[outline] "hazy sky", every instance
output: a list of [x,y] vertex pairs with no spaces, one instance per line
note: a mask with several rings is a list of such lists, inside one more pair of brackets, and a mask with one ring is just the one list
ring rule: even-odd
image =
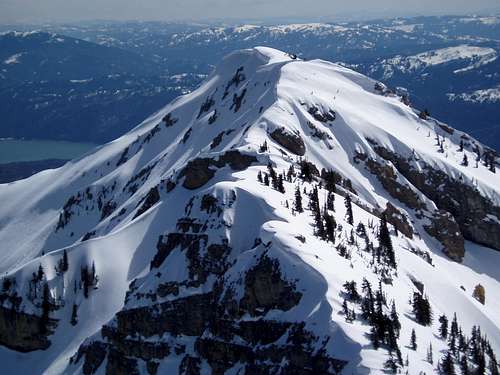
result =
[[286,17],[301,18],[326,16],[331,18],[353,14],[359,17],[423,14],[478,12],[500,10],[500,0],[348,0],[275,0],[271,1],[259,0],[0,0],[0,23],[88,20],[97,19],[185,20],[219,18],[255,18]]

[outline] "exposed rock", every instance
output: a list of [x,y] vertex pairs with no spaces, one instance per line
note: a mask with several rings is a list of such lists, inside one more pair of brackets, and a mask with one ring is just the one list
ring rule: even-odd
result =
[[162,120],[167,128],[172,126],[176,124],[178,121],[178,119],[173,117],[171,113],[168,113]]
[[369,158],[365,161],[365,163],[371,173],[375,175],[384,188],[391,196],[397,199],[411,208],[418,210],[426,207],[424,202],[419,197],[417,193],[408,186],[397,181],[397,175],[395,170],[389,165],[385,165],[378,162],[373,159]]
[[180,176],[185,176],[183,186],[188,189],[196,189],[202,186],[208,182],[215,174],[216,168],[211,166],[211,159],[205,158],[196,158],[188,163],[186,167],[182,170]]
[[212,308],[213,304],[213,293],[206,293],[204,294],[197,294],[158,304],[152,306],[120,311],[116,316],[117,330],[120,334],[127,335],[140,335],[147,338],[165,333],[169,333],[174,336],[178,335],[197,336],[201,335],[213,314]]
[[36,350],[46,350],[51,344],[47,336],[51,334],[57,323],[57,320],[49,319],[48,332],[44,334],[41,329],[41,319],[39,316],[28,314],[8,308],[0,306],[0,344],[10,349],[22,352],[28,352]]
[[305,155],[305,145],[301,137],[298,135],[290,133],[283,128],[280,128],[273,131],[270,135],[272,139],[285,148],[296,155],[301,156]]
[[388,222],[396,227],[396,229],[410,239],[413,238],[413,228],[406,216],[389,202],[386,204],[386,208],[384,212],[386,216]]
[[219,156],[218,160],[207,158],[197,158],[190,161],[180,173],[179,177],[186,176],[182,186],[188,189],[196,189],[207,183],[214,175],[218,167],[222,169],[225,165],[229,165],[232,169],[237,171],[245,169],[258,160],[253,156],[243,154],[236,150],[231,150]]
[[260,259],[259,263],[247,272],[245,279],[245,292],[240,304],[240,309],[247,312],[252,316],[260,316],[265,314],[272,309],[278,309],[284,311],[290,310],[293,307],[298,304],[302,296],[300,292],[296,291],[294,284],[283,279],[279,266],[279,262],[265,256]]
[[[500,207],[494,205],[490,199],[484,196],[474,187],[459,180],[453,179],[444,172],[433,168],[420,160],[422,168],[418,170],[411,165],[409,160],[378,145],[374,141],[370,141],[374,146],[374,150],[383,158],[391,161],[400,173],[417,188],[435,203],[437,207],[451,213],[458,224],[465,239],[496,249],[500,251]],[[489,219],[490,216],[496,217],[498,221]]]
[[318,107],[312,106],[308,108],[308,113],[312,115],[316,120],[325,123],[330,121],[334,121],[336,118],[336,112],[330,109],[327,111],[320,110]]
[[158,189],[158,187],[152,187],[146,196],[143,200],[143,202],[140,208],[139,208],[134,216],[134,219],[141,215],[148,210],[160,200],[160,195]]
[[476,285],[472,294],[474,298],[482,304],[484,305],[485,303],[485,288],[481,284],[477,284],[479,285]]
[[431,219],[431,225],[424,226],[425,230],[431,235],[438,239],[443,245],[443,252],[449,257],[457,262],[461,262],[465,253],[464,240],[459,227],[454,218],[451,214],[443,210],[438,210]]

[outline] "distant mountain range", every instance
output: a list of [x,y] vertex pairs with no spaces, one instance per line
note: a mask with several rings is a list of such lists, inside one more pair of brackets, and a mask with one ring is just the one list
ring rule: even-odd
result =
[[[498,55],[500,50],[500,16],[458,16],[424,17],[357,22],[268,25],[211,26],[152,22],[115,22],[44,26],[43,30],[84,40],[94,47],[90,56],[104,60],[102,70],[91,74],[73,74],[80,69],[72,64],[63,66],[64,54],[50,62],[56,66],[49,71],[70,70],[61,74],[69,78],[62,88],[56,80],[48,83],[22,81],[2,90],[2,99],[7,99],[8,107],[2,103],[0,110],[11,136],[58,137],[63,139],[82,140],[85,136],[77,128],[80,123],[92,129],[91,141],[107,141],[118,135],[181,91],[186,92],[195,88],[220,60],[223,55],[235,49],[263,45],[290,51],[305,59],[318,58],[341,62],[352,68],[382,81],[398,92],[407,92],[412,103],[449,122],[458,128],[472,133],[485,143],[500,150],[499,96],[500,79]],[[23,47],[3,53],[4,67],[13,69],[14,61],[23,61]],[[29,113],[30,119],[22,124],[9,116],[12,111]],[[107,68],[122,70],[119,77],[102,78]],[[73,39],[66,37],[67,46],[79,53]],[[9,38],[21,38],[25,33],[11,34]],[[78,100],[67,100],[75,92]],[[134,54],[125,60],[125,52]],[[51,129],[46,134],[43,129]]]

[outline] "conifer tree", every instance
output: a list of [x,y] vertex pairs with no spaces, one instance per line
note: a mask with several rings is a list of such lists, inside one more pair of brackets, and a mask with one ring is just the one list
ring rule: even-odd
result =
[[329,192],[327,196],[326,205],[328,210],[333,211],[335,211],[334,202],[335,196],[333,193]]
[[270,184],[269,177],[267,173],[264,173],[264,184],[267,186],[271,185]]
[[462,163],[463,166],[468,166],[468,159],[466,154],[464,152]]
[[327,212],[324,212],[324,219],[325,225],[324,227],[326,238],[329,242],[335,243],[335,236],[336,222],[333,216],[328,214]]
[[460,141],[459,151],[462,152],[463,152],[464,147],[464,143],[462,139]]
[[446,316],[447,315],[443,315],[439,317],[439,322],[440,324],[439,331],[441,338],[446,339],[448,335],[448,320]]
[[288,182],[292,182],[292,179],[295,175],[295,171],[293,165],[290,165],[290,166],[287,173],[287,180]]
[[469,369],[467,358],[466,354],[465,354],[461,356],[460,361],[460,369],[461,375],[468,375],[470,374]]
[[442,360],[440,364],[440,370],[443,375],[456,375],[453,360],[451,353],[448,350],[446,354],[442,359]]
[[37,273],[37,280],[39,281],[43,280],[44,276],[45,275],[44,270],[41,264],[40,263]]
[[77,310],[77,305],[73,303],[72,312],[70,323],[70,324],[74,326],[76,325],[78,321]]
[[41,306],[42,310],[42,313],[40,321],[40,333],[45,334],[48,330],[49,316],[51,305],[49,288],[47,283],[44,283],[43,287],[42,302]]
[[414,329],[412,329],[410,341],[410,345],[411,349],[415,351],[417,348],[416,334]]
[[303,211],[302,202],[302,198],[299,186],[296,187],[295,196],[294,208],[297,212],[302,213]]
[[394,300],[392,302],[391,308],[390,319],[392,323],[392,327],[393,327],[397,338],[399,338],[401,328],[401,324],[396,310],[396,306]]
[[257,179],[259,183],[263,183],[263,180],[261,171],[259,171],[257,175]]
[[278,176],[277,186],[277,190],[282,193],[285,193],[285,190],[283,182],[283,176],[281,175]]
[[427,352],[427,358],[426,358],[428,363],[433,364],[433,352],[432,343],[430,343]]
[[347,222],[351,225],[353,225],[354,219],[353,220],[352,202],[350,194],[346,194],[345,199],[346,214]]
[[416,321],[420,324],[427,326],[432,323],[432,313],[430,305],[428,299],[423,296],[418,292],[414,292],[412,306]]
[[396,268],[396,263],[394,251],[389,231],[387,226],[387,222],[385,214],[383,214],[381,219],[378,237],[380,250],[380,254],[384,257],[385,262],[391,267]]

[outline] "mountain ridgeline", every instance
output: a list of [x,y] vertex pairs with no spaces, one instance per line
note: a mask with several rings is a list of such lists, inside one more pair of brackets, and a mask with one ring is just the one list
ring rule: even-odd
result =
[[5,373],[134,374],[309,374],[425,372],[498,374],[497,354],[500,348],[500,278],[500,177],[497,154],[471,137],[410,106],[407,100],[380,83],[339,65],[320,60],[303,61],[292,55],[263,46],[230,53],[196,91],[178,98],[125,135],[64,166],[0,188],[0,229],[2,285],[0,312],[0,355]]

